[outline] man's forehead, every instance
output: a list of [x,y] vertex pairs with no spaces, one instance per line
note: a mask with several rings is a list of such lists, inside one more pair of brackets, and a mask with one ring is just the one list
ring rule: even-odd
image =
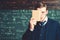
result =
[[37,8],[37,10],[44,11],[46,11],[46,7],[40,7],[42,8]]

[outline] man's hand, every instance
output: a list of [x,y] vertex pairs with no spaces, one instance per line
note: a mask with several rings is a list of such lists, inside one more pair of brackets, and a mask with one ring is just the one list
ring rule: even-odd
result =
[[30,31],[33,31],[34,29],[35,24],[36,26],[37,20],[36,22],[35,18],[31,18],[30,21]]

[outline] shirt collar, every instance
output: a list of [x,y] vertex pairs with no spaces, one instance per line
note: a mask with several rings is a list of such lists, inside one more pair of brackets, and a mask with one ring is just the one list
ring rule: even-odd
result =
[[[47,21],[48,23],[48,18],[47,15],[43,21],[44,22],[42,26],[46,25]],[[40,24],[38,25],[42,25],[40,23],[42,22],[38,22]]]
[[47,22],[48,21],[48,17],[46,16],[44,20],[45,21]]
[[46,25],[47,21],[48,23],[48,17],[46,16],[44,20],[45,22],[43,25],[43,26]]

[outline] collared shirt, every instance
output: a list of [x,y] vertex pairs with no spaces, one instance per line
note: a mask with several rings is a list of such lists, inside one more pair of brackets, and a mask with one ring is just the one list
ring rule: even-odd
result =
[[45,25],[48,21],[48,17],[46,16],[47,17],[43,20],[46,21],[43,25]]
[[[42,26],[43,26],[47,23],[48,19],[47,15],[43,21],[44,22]],[[40,23],[39,25],[41,25]]]

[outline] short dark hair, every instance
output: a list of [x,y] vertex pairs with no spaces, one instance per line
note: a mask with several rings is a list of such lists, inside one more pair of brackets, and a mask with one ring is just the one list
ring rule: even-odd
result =
[[38,8],[46,7],[46,11],[47,10],[47,6],[46,3],[42,2],[36,2],[38,3],[34,5],[34,10],[36,10]]

